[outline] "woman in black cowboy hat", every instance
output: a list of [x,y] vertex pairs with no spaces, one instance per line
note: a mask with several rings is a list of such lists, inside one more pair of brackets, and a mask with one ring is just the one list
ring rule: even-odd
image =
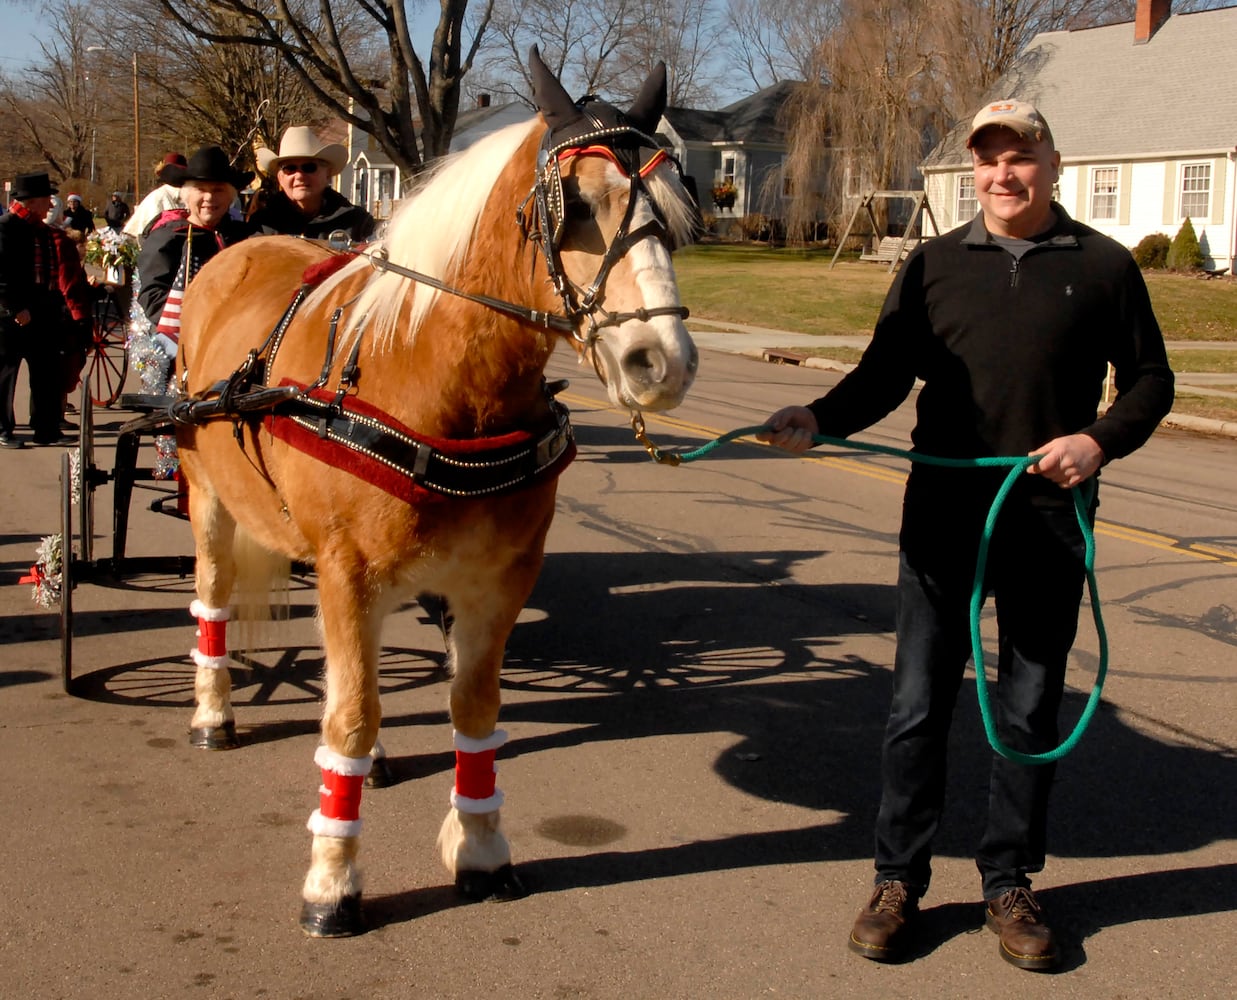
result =
[[219,146],[206,146],[195,152],[184,167],[171,165],[162,174],[166,182],[179,187],[185,208],[165,212],[154,224],[142,247],[138,262],[138,272],[141,288],[137,299],[155,331],[155,340],[170,358],[174,358],[179,336],[179,306],[184,290],[201,267],[222,249],[251,235],[253,229],[245,222],[232,218],[229,212],[240,191],[254,175],[233,168],[226,153]]

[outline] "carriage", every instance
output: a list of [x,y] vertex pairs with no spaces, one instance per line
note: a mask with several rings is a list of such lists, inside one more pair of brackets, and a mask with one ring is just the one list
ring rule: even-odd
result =
[[[223,250],[198,273],[186,290],[173,396],[121,430],[130,450],[144,433],[174,429],[187,501],[170,489],[155,506],[186,505],[194,535],[196,709],[189,728],[192,746],[217,751],[237,746],[228,657],[229,598],[246,567],[238,537],[314,568],[326,661],[322,742],[313,758],[321,773],[319,807],[310,815],[311,863],[302,891],[301,928],[312,937],[348,936],[364,929],[358,866],[361,788],[380,754],[377,668],[382,620],[408,596],[430,592],[446,602],[453,623],[446,636],[456,771],[438,849],[459,890],[471,898],[521,892],[501,825],[494,759],[506,736],[497,726],[504,646],[540,570],[559,475],[575,453],[570,421],[542,370],[560,340],[592,364],[614,404],[636,413],[677,406],[693,381],[698,357],[685,326],[669,251],[694,236],[699,216],[677,167],[653,137],[666,100],[665,67],[655,69],[626,113],[592,97],[573,102],[533,49],[529,59],[539,116],[491,135],[443,163],[398,211],[381,243],[354,253],[288,237],[255,237]],[[110,563],[91,559],[90,485],[83,485],[77,557],[68,500],[64,510],[66,636],[72,630],[71,577],[86,567],[130,568],[121,532]],[[90,463],[88,421],[82,420],[82,484],[106,480]],[[128,472],[110,477],[122,493],[135,484]]]

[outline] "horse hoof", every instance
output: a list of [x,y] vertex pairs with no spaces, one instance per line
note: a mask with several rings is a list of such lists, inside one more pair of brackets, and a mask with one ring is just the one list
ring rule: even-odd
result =
[[395,784],[395,778],[387,759],[383,757],[374,758],[371,769],[364,782],[366,788],[385,788]]
[[470,901],[509,901],[526,897],[529,892],[511,864],[507,864],[492,872],[476,871],[460,871],[456,876],[455,887],[458,892]]
[[322,904],[303,902],[299,924],[306,935],[317,938],[336,938],[353,936],[363,933],[365,928],[361,913],[361,898],[359,894],[343,897],[337,904]]
[[211,726],[191,728],[189,736],[191,747],[196,749],[215,750],[228,750],[235,749],[240,746],[236,731],[234,721],[228,720],[220,726]]

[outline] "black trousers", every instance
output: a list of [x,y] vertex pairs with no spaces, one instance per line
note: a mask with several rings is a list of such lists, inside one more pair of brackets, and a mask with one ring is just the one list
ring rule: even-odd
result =
[[[947,738],[963,673],[971,653],[969,613],[979,539],[994,489],[990,477],[929,470],[925,476],[912,473],[905,500],[900,555],[894,689],[882,753],[882,795],[876,828],[876,881],[895,879],[909,883],[922,895],[931,877],[932,844],[945,804]],[[989,685],[998,737],[1008,747],[1031,755],[1051,750],[1059,743],[1057,721],[1068,655],[1075,638],[1085,573],[1083,541],[1070,493],[1028,475],[1005,503],[989,551],[986,592],[994,595],[999,635],[996,685]],[[1020,765],[993,753],[989,780],[987,822],[976,855],[985,899],[992,899],[1012,887],[1030,885],[1027,875],[1043,870],[1048,802],[1056,765]]]
[[14,401],[20,367],[23,359],[20,347],[22,341],[21,329],[8,317],[0,319],[0,434],[7,436],[14,434],[16,423]]

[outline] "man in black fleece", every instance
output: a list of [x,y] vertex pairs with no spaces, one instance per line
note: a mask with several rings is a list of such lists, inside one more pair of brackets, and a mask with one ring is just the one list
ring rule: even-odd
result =
[[[1051,198],[1061,163],[1048,124],[1030,103],[1007,100],[988,105],[975,116],[969,138],[980,215],[964,226],[920,245],[908,258],[889,291],[869,346],[856,368],[822,399],[774,412],[762,439],[796,453],[811,446],[813,434],[844,438],[882,419],[907,397],[917,377],[923,380],[912,437],[913,451],[944,458],[1042,455],[1010,493],[990,544],[986,583],[998,606],[999,654],[994,710],[1000,742],[1023,754],[1042,754],[1058,744],[1057,716],[1085,578],[1084,546],[1068,486],[1089,488],[1092,521],[1100,466],[1142,446],[1172,405],[1174,380],[1145,285],[1127,249],[1068,216]],[[868,958],[886,962],[905,956],[908,931],[929,884],[932,840],[943,810],[947,738],[954,704],[970,651],[969,608],[977,551],[988,508],[1007,470],[961,470],[913,463],[906,488],[901,528],[894,689],[883,747],[881,803],[876,825],[875,889],[851,930],[850,948]],[[1059,947],[1030,888],[1028,875],[1044,868],[1048,797],[1055,765],[1016,763],[993,753],[986,828],[976,854],[989,926],[998,934],[1000,955],[1019,968],[1046,970],[1058,964]],[[1115,368],[1116,399],[1101,417],[1097,413],[1108,362]]]

